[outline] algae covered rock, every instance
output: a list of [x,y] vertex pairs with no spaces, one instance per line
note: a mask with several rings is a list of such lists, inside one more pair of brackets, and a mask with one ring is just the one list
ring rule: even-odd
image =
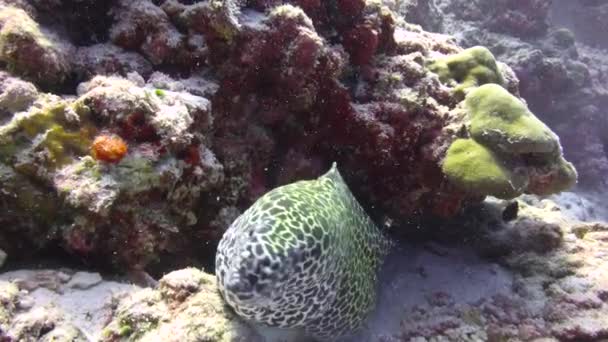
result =
[[[123,1],[88,8],[79,13],[89,15],[95,9],[109,9],[85,24],[85,17],[67,18],[68,7],[92,3],[68,1],[34,2],[35,12],[2,6],[0,46],[0,68],[34,82],[42,90],[60,91],[69,95],[36,94],[32,85],[18,84],[7,88],[0,126],[0,154],[3,170],[0,199],[7,202],[12,214],[0,217],[0,235],[44,247],[49,242],[89,261],[99,260],[138,269],[161,261],[160,254],[166,252],[178,258],[215,252],[213,248],[227,222],[222,213],[237,214],[268,190],[297,180],[316,177],[334,160],[343,165],[346,178],[374,219],[406,222],[424,215],[454,216],[463,204],[480,198],[447,183],[441,164],[451,142],[456,138],[471,139],[493,153],[497,161],[506,158],[494,148],[466,133],[461,136],[445,127],[453,122],[454,110],[465,94],[486,83],[496,83],[515,93],[517,79],[485,49],[480,47],[462,51],[451,37],[428,32],[406,22],[381,1],[306,2],[246,1]],[[555,191],[569,173],[565,163],[555,163],[558,152],[553,155],[516,155],[514,159],[526,166],[534,193]],[[98,32],[100,36],[76,39],[70,23],[82,23],[85,32]],[[0,247],[17,259],[8,239],[0,239]],[[202,238],[211,247],[203,249],[191,248]],[[23,192],[8,184],[26,184]],[[60,38],[69,37],[76,48]],[[460,87],[460,96],[455,96],[454,87]]]
[[24,10],[8,6],[0,5],[0,61],[6,63],[7,69],[36,83],[43,86],[52,86],[63,83],[68,76],[71,67],[69,59],[70,52],[72,48],[70,44],[61,40],[58,36],[42,29]]
[[429,70],[439,75],[440,80],[445,83],[454,82],[458,84],[455,88],[455,92],[462,94],[469,88],[476,87],[488,83],[502,84],[503,80],[496,61],[493,55],[487,48],[480,46],[475,46],[456,54],[437,59],[428,66]]
[[15,284],[7,282],[2,281],[0,284],[0,337],[2,337],[2,332],[7,331],[12,318],[14,315],[17,308],[19,292],[18,288]]
[[33,168],[47,167],[53,169],[71,162],[74,158],[87,154],[95,129],[84,116],[78,115],[69,102],[54,95],[45,94],[39,98],[27,111],[16,113],[9,122],[0,127],[0,141],[5,145],[3,149],[6,154],[0,152],[0,158],[16,157],[15,164],[29,165]]
[[193,268],[188,268],[169,273],[160,280],[158,289],[143,289],[118,299],[112,314],[112,319],[102,332],[101,341],[198,341],[221,342],[252,342],[259,341],[256,335],[243,321],[239,320],[223,300],[219,293],[214,276]]
[[5,341],[18,341],[31,342],[35,341],[50,342],[60,341],[83,342],[88,341],[83,332],[68,321],[65,313],[52,305],[32,307],[31,302],[31,298],[27,297],[26,291],[22,291],[17,284],[12,282],[0,281],[0,340]]
[[25,110],[35,101],[38,96],[38,92],[36,88],[33,84],[11,76],[5,72],[0,72],[0,110],[12,113]]
[[[594,218],[575,211],[590,209],[589,203],[579,202],[587,195],[569,193],[540,200],[537,196],[523,195],[516,200],[504,201],[489,197],[477,206],[469,207],[462,219],[451,222],[441,229],[444,233],[470,230],[465,233],[467,244],[483,255],[485,260],[471,264],[470,255],[464,258],[468,260],[465,268],[455,266],[462,252],[468,250],[460,247],[451,249],[452,244],[441,244],[439,248],[443,256],[437,261],[418,262],[430,275],[421,278],[423,293],[431,293],[426,303],[412,302],[400,307],[410,306],[400,313],[399,331],[390,341],[604,341],[608,335],[608,292],[608,274],[606,270],[608,239],[608,225],[604,222],[594,222]],[[454,269],[467,274],[459,281],[453,279],[459,275],[450,276],[452,287],[445,285],[444,275]],[[400,300],[394,296],[397,280],[387,285],[388,293],[387,307]],[[517,217],[504,221],[504,210],[515,204],[519,208]],[[489,259],[498,264],[478,276],[472,276]],[[488,292],[484,285],[474,285],[475,278],[498,292]],[[412,289],[409,283],[405,290],[411,296]],[[408,283],[408,275],[396,275],[405,278],[403,282]],[[474,299],[463,299],[470,294],[476,295]],[[442,290],[432,291],[433,286],[440,286]],[[441,273],[440,280],[430,280]],[[462,284],[467,284],[468,291],[463,291]],[[372,341],[387,341],[384,337]],[[399,260],[401,266],[408,260]],[[437,270],[437,264],[444,269]]]
[[[3,225],[0,234],[44,248],[49,241],[60,242],[64,248],[83,256],[114,255],[107,260],[120,267],[141,268],[153,260],[158,252],[167,248],[168,242],[180,239],[179,229],[197,224],[198,201],[202,194],[220,184],[223,179],[222,167],[206,144],[212,120],[209,101],[203,97],[184,92],[166,91],[145,86],[133,75],[133,81],[117,77],[97,77],[79,87],[81,94],[78,98],[41,94],[27,110],[15,113],[0,125],[0,199],[9,210],[0,220]],[[14,255],[13,244],[0,239],[0,247]],[[125,244],[133,243],[137,248],[125,248]]]

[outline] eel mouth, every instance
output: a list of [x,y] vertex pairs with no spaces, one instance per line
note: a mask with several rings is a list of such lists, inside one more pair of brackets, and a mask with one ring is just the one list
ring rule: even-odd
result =
[[224,284],[226,291],[232,294],[243,304],[249,304],[254,303],[257,305],[262,305],[271,301],[272,291],[270,284],[261,281],[259,276],[243,268],[236,270],[232,270],[226,274]]
[[255,283],[254,279],[248,279],[247,277],[243,277],[242,272],[236,271],[231,271],[226,274],[225,283],[225,288],[230,292],[237,294],[253,293]]

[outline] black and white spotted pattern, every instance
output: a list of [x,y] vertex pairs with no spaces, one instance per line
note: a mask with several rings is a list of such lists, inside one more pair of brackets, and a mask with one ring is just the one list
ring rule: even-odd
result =
[[334,163],[330,171],[316,180],[296,182],[270,191],[258,200],[235,221],[226,232],[220,242],[216,258],[216,270],[220,291],[227,302],[240,316],[253,323],[273,327],[300,330],[319,340],[332,340],[353,332],[359,327],[373,307],[375,302],[377,271],[391,245],[364,211],[345,184]]

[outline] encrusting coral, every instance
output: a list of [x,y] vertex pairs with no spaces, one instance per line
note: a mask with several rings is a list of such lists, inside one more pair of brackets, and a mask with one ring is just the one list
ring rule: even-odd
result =
[[466,90],[475,87],[488,83],[502,84],[503,82],[501,74],[498,69],[498,65],[492,53],[485,47],[478,46],[464,50],[460,53],[440,58],[428,65],[430,71],[438,74],[442,82],[447,82],[451,80],[459,84],[454,91],[460,95],[464,95]]
[[[471,139],[460,139],[452,143],[443,162],[443,170],[452,183],[472,193],[482,196],[487,194],[506,199],[515,197],[527,192],[543,195],[559,192],[572,187],[578,176],[572,164],[565,161],[561,155],[561,147],[557,136],[528,110],[524,103],[499,85],[493,84],[486,84],[467,93],[464,103],[468,131]],[[545,170],[541,176],[535,172],[539,169]]]
[[517,161],[501,158],[489,149],[472,139],[458,139],[452,143],[447,152],[442,168],[449,180],[457,186],[474,195],[484,196],[487,194],[501,198],[512,198],[518,196],[525,188],[527,184],[527,178],[525,174],[517,173],[516,169],[518,165]]

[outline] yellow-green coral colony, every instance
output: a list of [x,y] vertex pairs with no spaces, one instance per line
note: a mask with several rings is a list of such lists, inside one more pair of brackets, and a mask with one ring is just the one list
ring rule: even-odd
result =
[[491,52],[485,47],[477,46],[465,50],[457,54],[437,59],[428,65],[429,70],[437,74],[442,82],[453,87],[454,95],[459,99],[465,98],[460,106],[466,113],[465,125],[467,129],[465,135],[458,138],[449,147],[442,165],[443,171],[450,183],[472,195],[479,196],[491,195],[501,198],[512,198],[526,192],[544,195],[565,190],[576,182],[577,175],[573,165],[563,159],[559,138],[542,122],[531,113],[523,102],[503,88],[504,82],[496,61]]
[[428,65],[429,70],[437,74],[443,83],[456,82],[454,90],[457,95],[464,96],[467,90],[488,83],[503,84],[503,80],[496,61],[493,55],[487,48],[481,46],[477,46],[465,50],[457,54],[437,59]]
[[515,197],[522,193],[527,184],[527,175],[524,168],[511,158],[504,158],[497,155],[489,149],[472,139],[457,139],[450,146],[443,164],[443,171],[453,184],[471,194],[479,196],[491,195],[500,198],[506,199]]
[[355,331],[362,323],[374,305],[377,271],[390,244],[367,215],[347,187],[334,164],[329,172],[315,180],[297,182],[274,189],[259,199],[230,226],[220,242],[216,258],[216,271],[220,291],[227,302],[240,316],[257,325],[303,332],[319,340],[331,340]]
[[[529,192],[542,195],[559,192],[571,187],[576,181],[577,174],[572,164],[563,159],[558,138],[549,128],[532,114],[524,103],[497,84],[486,84],[469,91],[464,101],[464,108],[467,113],[467,122],[469,138],[455,140],[448,150],[442,166],[444,174],[452,184],[469,193],[479,196],[491,195],[506,199],[515,197],[525,192]],[[536,177],[535,173],[540,168],[543,175]]]
[[488,146],[510,153],[558,153],[559,145],[557,136],[548,127],[529,111],[525,104],[502,87],[495,84],[487,84],[473,90],[466,96],[465,105],[470,121],[470,134],[475,140]]

